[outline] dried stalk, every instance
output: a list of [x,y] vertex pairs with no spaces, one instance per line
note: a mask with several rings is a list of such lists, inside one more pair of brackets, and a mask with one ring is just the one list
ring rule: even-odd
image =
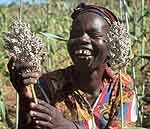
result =
[[121,129],[124,129],[124,120],[123,107],[123,95],[122,82],[121,73],[122,73],[120,69],[119,75],[120,85],[119,83],[120,87],[120,95],[121,109]]
[[111,27],[110,30],[107,35],[107,38],[108,42],[107,40],[108,53],[111,61],[109,62],[111,63],[113,68],[116,69],[120,69],[125,66],[129,63],[131,59],[130,46],[129,38],[127,28],[123,23],[118,22],[114,22]]
[[[7,49],[9,53],[15,55],[17,58],[17,63],[24,63],[26,62],[31,63],[31,61],[33,65],[32,69],[26,69],[23,71],[20,72],[26,73],[31,72],[40,71],[40,66],[43,55],[43,45],[41,39],[40,39],[33,34],[30,29],[30,26],[26,24],[19,20],[19,21],[12,22],[14,23],[10,26],[10,31],[6,33],[4,33],[5,48]],[[34,89],[34,85],[30,85],[30,89],[31,89],[34,100],[37,104],[37,98]]]
[[127,27],[123,24],[119,22],[114,22],[111,27],[110,30],[107,35],[107,43],[108,51],[111,62],[109,62],[112,66],[115,69],[119,69],[120,71],[119,70],[120,85],[119,83],[120,89],[120,97],[121,113],[121,129],[125,128],[124,127],[124,121],[123,116],[124,118],[123,111],[123,93],[122,84],[121,73],[121,69],[127,65],[130,62],[131,58],[130,44],[129,39]]
[[32,83],[30,86],[32,93],[33,98],[35,103],[38,104],[38,102],[34,88],[34,85]]

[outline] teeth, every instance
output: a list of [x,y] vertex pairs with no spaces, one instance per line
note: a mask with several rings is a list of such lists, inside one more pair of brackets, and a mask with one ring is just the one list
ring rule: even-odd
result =
[[79,56],[80,59],[84,59],[88,60],[92,58],[92,56],[86,56],[88,57],[83,56]]
[[85,58],[88,60],[92,58],[92,57],[93,56],[89,56]]
[[91,55],[91,51],[87,50],[79,49],[81,50],[77,50],[76,49],[75,54],[77,54],[90,55]]
[[87,55],[91,55],[91,53],[88,49],[86,52]]

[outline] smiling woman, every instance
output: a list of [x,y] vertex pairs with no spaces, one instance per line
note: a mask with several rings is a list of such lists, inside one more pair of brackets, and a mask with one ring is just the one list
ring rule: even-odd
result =
[[[118,23],[116,16],[110,11],[102,7],[81,3],[74,11],[72,15],[73,21],[71,28],[70,37],[68,43],[68,51],[74,64],[64,69],[61,69],[43,74],[38,71],[30,71],[26,73],[21,72],[27,69],[32,69],[32,65],[27,63],[23,64],[18,64],[15,56],[11,59],[8,66],[12,83],[20,95],[20,115],[19,128],[24,129],[41,129],[45,128],[50,129],[121,129],[121,116],[124,116],[124,127],[131,127],[137,119],[137,109],[135,92],[132,87],[132,80],[130,76],[126,74],[113,73],[110,62],[112,55],[110,54],[111,43],[108,39],[113,38],[106,35],[111,32],[111,28],[114,23]],[[36,85],[36,91],[39,98],[38,104],[32,103],[32,96],[26,86],[30,84]],[[123,93],[123,104],[122,102],[123,109],[120,105],[121,102],[120,97],[120,90],[119,83],[120,79],[122,83]],[[111,45],[120,46],[120,41],[118,40]],[[112,50],[120,49],[122,47],[116,47],[115,49],[111,49]],[[128,55],[128,48],[126,52]],[[120,59],[119,56],[116,57]],[[126,47],[123,47],[124,50]]]
[[[90,9],[88,13],[83,13],[76,18],[73,23],[69,41],[68,46],[69,52],[71,57],[73,61],[77,66],[82,67],[82,69],[86,68],[93,70],[91,69],[95,69],[105,62],[107,57],[107,47],[105,42],[106,40],[106,34],[109,28],[109,26],[107,22],[99,15],[95,13],[91,12],[90,13]],[[80,54],[74,54],[77,52],[83,52]],[[91,55],[89,55],[85,53],[89,53]],[[84,67],[81,66],[83,65]],[[87,63],[87,67],[86,66]]]

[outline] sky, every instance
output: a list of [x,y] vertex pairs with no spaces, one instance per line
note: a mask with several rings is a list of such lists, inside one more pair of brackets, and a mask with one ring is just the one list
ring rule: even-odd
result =
[[[6,4],[6,5],[11,3],[14,2],[18,2],[20,0],[0,0],[0,4]],[[38,3],[43,1],[47,1],[45,0],[22,0],[22,2],[28,2],[32,3],[32,1],[34,1]]]

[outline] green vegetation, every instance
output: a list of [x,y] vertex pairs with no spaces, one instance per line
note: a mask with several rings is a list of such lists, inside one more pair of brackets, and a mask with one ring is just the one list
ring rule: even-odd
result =
[[[45,44],[46,52],[45,60],[42,66],[45,71],[52,70],[65,67],[71,64],[67,51],[66,46],[67,39],[69,38],[69,30],[71,23],[71,19],[70,17],[72,10],[81,0],[48,0],[48,4],[44,5],[31,5],[19,3],[19,0],[15,0],[17,1],[19,6],[15,5],[4,6],[0,5],[0,68],[0,125],[0,129],[10,128],[11,129],[15,128],[13,122],[14,124],[14,117],[7,115],[7,111],[9,108],[8,104],[5,109],[5,104],[4,104],[6,97],[9,93],[2,92],[5,88],[10,86],[8,70],[7,69],[7,63],[9,58],[4,48],[4,42],[2,38],[3,32],[7,31],[12,21],[20,17],[24,21],[30,24],[33,32],[40,36]],[[150,84],[150,17],[150,4],[149,0],[122,0],[118,1],[114,0],[85,0],[87,2],[100,5],[110,9],[126,23],[128,27],[130,34],[131,43],[132,51],[134,57],[131,63],[127,69],[127,72],[133,77],[134,81],[134,88],[136,89],[139,100],[139,120],[136,126],[144,127],[149,124],[150,129],[150,109],[149,111],[150,105],[147,106],[150,101],[150,92],[149,88]]]

